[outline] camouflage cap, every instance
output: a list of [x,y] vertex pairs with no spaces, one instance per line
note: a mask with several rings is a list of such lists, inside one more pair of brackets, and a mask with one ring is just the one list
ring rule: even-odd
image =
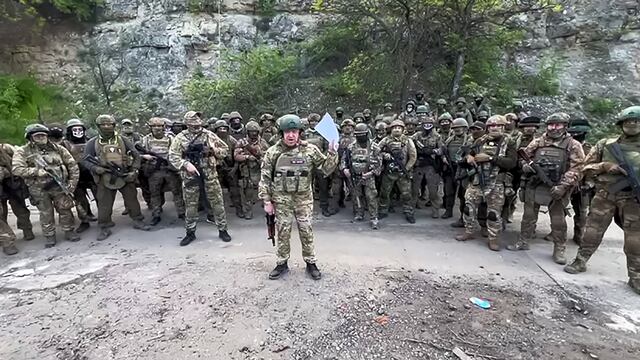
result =
[[461,127],[469,128],[469,125],[466,119],[462,118],[457,118],[453,120],[451,127],[453,129]]
[[150,126],[165,126],[165,119],[158,117],[153,117],[149,119],[147,125]]
[[189,126],[189,125],[193,126],[202,125],[202,121],[201,116],[202,118],[202,113],[194,111],[189,111],[183,116],[185,124]]
[[240,113],[236,111],[234,111],[229,114],[229,120],[234,119],[238,119],[243,120],[243,119]]
[[121,125],[125,125],[125,124],[129,125],[133,125],[133,121],[127,118],[121,120]]
[[486,127],[493,126],[501,126],[499,125],[505,126],[507,123],[505,116],[499,115],[493,115],[488,119],[486,123]]
[[476,129],[483,130],[483,132],[486,128],[485,123],[484,123],[480,121],[476,121],[468,128],[472,129]]
[[395,120],[391,122],[390,127],[392,128],[398,126],[405,128],[405,123],[401,120]]
[[102,114],[104,115],[100,115],[96,118],[95,122],[98,126],[103,124],[107,124],[107,123],[115,125],[116,121],[114,117],[112,115]]
[[570,117],[567,113],[559,112],[558,113],[554,113],[548,116],[545,121],[547,125],[548,124],[561,123],[568,124],[570,121]]
[[437,100],[436,103],[436,104],[441,105],[447,105],[447,101],[444,99],[441,98]]

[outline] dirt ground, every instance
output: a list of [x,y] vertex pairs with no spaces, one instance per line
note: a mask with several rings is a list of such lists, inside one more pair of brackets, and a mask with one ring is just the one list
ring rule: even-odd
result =
[[[319,217],[315,226],[318,257],[323,279],[317,283],[306,276],[296,237],[292,243],[291,272],[278,282],[266,279],[275,258],[261,218],[248,221],[229,216],[233,241],[227,245],[218,240],[214,225],[201,223],[197,241],[185,248],[176,246],[184,231],[170,208],[165,209],[163,224],[152,233],[132,230],[128,218],[117,216],[115,235],[103,242],[95,242],[95,227],[78,243],[62,242],[53,249],[43,249],[43,238],[17,244],[22,252],[15,257],[0,256],[0,359],[174,359],[461,359],[460,351],[473,359],[640,359],[640,297],[627,289],[621,230],[612,226],[586,274],[570,276],[550,260],[551,244],[540,240],[527,252],[489,252],[483,239],[459,244],[448,221],[429,219],[427,210],[418,211],[418,224],[407,225],[398,213],[383,221],[381,231],[371,232],[366,223],[352,224],[347,210],[329,219]],[[483,310],[470,302],[471,296],[489,300],[492,308]],[[520,224],[514,223],[507,228],[505,243],[515,238]],[[545,234],[549,227],[544,223],[538,233]]]

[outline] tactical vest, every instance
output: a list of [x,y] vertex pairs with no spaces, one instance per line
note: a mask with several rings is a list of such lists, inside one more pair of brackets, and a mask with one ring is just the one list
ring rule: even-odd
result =
[[306,140],[309,144],[313,144],[314,145],[320,149],[324,148],[323,147],[324,138],[320,135],[314,131],[310,131],[306,132]]
[[[27,151],[25,151],[25,156],[28,167],[35,168],[41,168],[41,166],[36,163],[38,158],[42,158],[46,164],[45,169],[51,171],[59,176],[66,181],[68,178],[68,171],[62,159],[62,156],[60,152],[61,146],[51,144],[51,147],[47,147],[46,151],[39,150],[34,145],[28,145]],[[35,185],[48,191],[47,186],[53,185],[52,178],[48,177],[39,177],[35,179],[25,179],[30,187]]]
[[467,140],[467,134],[464,135],[459,137],[457,136],[453,136],[446,146],[447,146],[447,151],[449,155],[449,156],[452,160],[457,161],[457,160],[460,155],[460,150],[462,146],[466,144]]
[[567,136],[557,145],[552,144],[538,148],[534,154],[533,161],[540,166],[550,180],[555,184],[559,183],[563,175],[567,171],[568,165],[568,148],[572,138]]
[[311,191],[311,175],[312,165],[308,156],[302,152],[300,146],[296,149],[280,154],[275,163],[273,174],[273,189],[275,193],[296,194],[302,194]]
[[[506,150],[509,140],[507,136],[503,136],[501,139],[495,140],[488,140],[484,142],[480,148],[480,153],[484,153],[494,158],[503,157],[506,155]],[[500,173],[500,168],[490,162],[480,163],[480,169],[484,177],[485,183],[492,184],[497,181],[497,182],[504,181],[504,179],[497,175]],[[480,179],[478,175],[475,175],[473,182],[474,185],[480,185]]]
[[[621,150],[623,153],[630,166],[634,168],[636,176],[640,176],[640,143],[619,143]],[[597,183],[601,185],[606,185],[613,184],[626,178],[624,175],[603,173],[597,177]],[[609,140],[605,146],[602,155],[602,162],[609,162],[618,164],[608,148],[611,144],[616,142],[616,140]]]
[[369,171],[370,146],[363,148],[356,144],[351,147],[351,173],[356,176],[360,176]]
[[67,141],[65,146],[70,153],[76,161],[77,162],[79,163],[83,158],[86,146],[86,143],[74,143]]
[[430,155],[425,154],[423,151],[426,150],[432,150],[436,149],[437,145],[437,136],[434,136],[433,132],[428,135],[424,138],[421,134],[417,135],[414,142],[416,142],[416,147],[418,148],[417,157],[417,167],[433,166],[434,162],[434,158]]
[[[211,156],[212,152],[208,145],[207,138],[207,133],[201,132],[192,139],[185,138],[186,141],[183,143],[184,149],[182,154],[182,158],[191,161],[195,160],[188,157],[194,155],[200,159],[197,164],[193,165],[204,167],[208,167],[208,163],[207,158]],[[190,155],[189,151],[189,147],[200,148],[200,145],[202,150],[199,153]]]
[[113,164],[123,168],[128,166],[129,164],[126,147],[122,138],[116,135],[116,140],[115,144],[110,141],[105,142],[107,143],[102,143],[99,138],[96,138],[95,145],[95,152],[98,159],[105,165],[109,164]]
[[[406,138],[402,138],[398,140],[391,140],[385,144],[385,151],[391,154],[396,160],[390,160],[387,164],[386,168],[387,172],[392,173],[401,173],[405,170],[404,167],[406,164],[408,159],[407,156]],[[400,167],[397,163],[402,164],[403,168]]]
[[145,147],[151,151],[163,157],[165,157],[168,155],[171,144],[171,137],[166,136],[161,139],[157,139],[152,136],[145,138],[147,139]]

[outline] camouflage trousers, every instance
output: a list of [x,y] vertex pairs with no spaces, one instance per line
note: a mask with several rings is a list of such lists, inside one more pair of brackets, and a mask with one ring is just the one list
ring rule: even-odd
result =
[[[207,204],[215,219],[218,230],[227,230],[227,223],[222,190],[215,168],[203,168],[200,175],[204,177],[204,194],[207,199],[203,199]],[[198,176],[183,176],[183,192],[185,207],[185,227],[187,232],[195,232],[197,228],[197,223],[199,219],[199,212],[198,210],[201,192]]]
[[419,198],[423,180],[426,182],[426,188],[428,192],[430,200],[434,209],[439,209],[442,205],[442,198],[439,192],[439,186],[442,179],[433,166],[425,166],[425,167],[414,168],[413,179],[413,184],[412,191],[413,203],[417,204]]
[[2,204],[0,211],[0,219],[8,224],[8,206],[10,206],[14,215],[16,216],[17,222],[17,228],[21,230],[32,230],[32,224],[30,220],[30,212],[27,207],[24,199],[19,199],[12,197],[7,198],[9,199],[4,199],[0,200]]
[[88,213],[90,212],[90,206],[88,198],[87,188],[83,187],[79,184],[74,192],[74,199],[76,206],[75,206],[78,217],[81,223],[89,223],[88,217]]
[[256,172],[256,176],[241,177],[239,180],[240,190],[240,197],[241,201],[242,211],[245,216],[249,215],[252,216],[253,214],[253,207],[256,202],[257,198],[257,189],[259,181],[259,172]]
[[[534,202],[535,187],[526,187],[524,198],[524,211],[521,222],[521,229],[519,239],[522,242],[528,242],[534,238],[539,213],[540,205]],[[548,207],[548,210],[551,222],[551,237],[553,242],[558,246],[564,246],[566,242],[567,225],[565,215],[565,208],[568,203],[570,194],[567,194],[563,199],[551,202]]]
[[382,176],[380,197],[379,202],[379,214],[387,214],[390,204],[390,199],[391,193],[395,184],[400,194],[400,199],[403,204],[403,212],[407,215],[414,215],[414,204],[412,204],[412,179],[407,175],[403,175],[391,173],[384,173]]
[[125,207],[129,212],[129,217],[136,221],[140,221],[144,219],[140,209],[140,205],[138,199],[138,193],[134,182],[124,184],[126,185],[118,190],[109,189],[101,184],[97,185],[96,199],[98,207],[98,224],[100,228],[107,228],[115,226],[112,220],[113,206],[115,201],[116,193],[119,191],[122,195]]
[[340,172],[336,171],[329,178],[330,186],[329,207],[334,210],[339,208],[339,204],[344,201],[345,197],[345,185],[344,187],[345,178]]
[[165,185],[172,192],[174,204],[178,215],[185,215],[185,208],[180,177],[178,173],[165,169],[160,169],[149,174],[148,181],[150,195],[150,201],[153,217],[159,217],[161,213],[163,202],[164,204],[164,195]]
[[295,218],[298,228],[299,236],[302,247],[303,260],[308,263],[316,263],[314,244],[314,237],[312,229],[313,199],[313,194],[310,190],[309,192],[297,194],[291,194],[275,193],[272,197],[272,202],[275,206],[277,239],[277,264],[284,264],[290,257],[290,243],[292,228],[292,218]]
[[627,192],[622,192],[615,195],[610,195],[604,190],[599,190],[593,199],[591,208],[586,221],[586,230],[578,251],[577,258],[586,262],[595,253],[602,241],[604,234],[611,223],[615,214],[620,216],[624,233],[624,251],[627,258],[627,265],[628,275],[630,279],[636,282],[640,282],[640,206],[631,193]]
[[496,240],[502,229],[501,211],[505,201],[504,194],[504,184],[501,182],[496,182],[495,184],[486,186],[490,187],[484,194],[479,185],[470,184],[466,190],[465,195],[465,204],[463,212],[463,217],[465,228],[467,233],[475,233],[480,227],[478,220],[478,209],[482,202],[486,202],[487,210],[487,228],[490,240]]
[[318,170],[314,170],[313,184],[314,194],[317,194],[318,199],[319,203],[321,209],[328,209],[329,205],[329,184],[330,178],[326,177],[322,171]]
[[[4,220],[0,219],[0,246],[4,247],[8,247],[14,244],[16,237],[12,229]],[[2,203],[0,203],[1,211],[6,211],[4,208],[5,205]]]
[[230,167],[218,167],[217,171],[219,179],[219,184],[220,184],[228,189],[231,203],[231,205],[237,209],[241,209],[242,207],[241,202],[240,189],[238,185],[237,167],[228,168]]
[[352,197],[354,216],[364,217],[365,206],[367,207],[370,219],[378,219],[378,195],[375,184],[375,177],[371,177],[367,179],[356,178],[353,183],[354,185]]
[[578,245],[579,244],[584,235],[589,208],[594,195],[593,189],[586,189],[582,190],[576,190],[571,196],[571,204],[575,214],[573,217],[574,225],[574,239]]
[[31,195],[39,212],[39,216],[42,232],[45,237],[54,236],[56,231],[55,214],[57,212],[59,216],[59,222],[63,231],[70,231],[74,230],[74,216],[71,209],[74,207],[73,199],[59,190],[50,190],[46,191],[32,187],[30,190]]

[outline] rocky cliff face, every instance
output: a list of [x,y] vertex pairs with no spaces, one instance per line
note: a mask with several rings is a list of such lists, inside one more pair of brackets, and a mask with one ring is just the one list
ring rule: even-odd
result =
[[[108,67],[121,67],[122,73],[117,81],[121,84],[136,84],[142,91],[160,93],[163,97],[163,107],[177,112],[185,108],[180,93],[180,85],[196,68],[208,74],[216,74],[222,51],[244,51],[261,44],[276,46],[283,43],[300,41],[311,35],[320,17],[310,12],[311,0],[276,1],[273,16],[261,16],[260,0],[106,0],[98,23],[89,30],[60,25],[48,26],[43,34],[21,44],[0,46],[0,71],[33,71],[46,78],[61,83],[70,83],[87,69],[83,58],[89,48],[105,57]],[[544,63],[557,62],[560,68],[559,76],[564,100],[578,107],[580,97],[605,97],[640,103],[640,1],[610,0],[566,0],[564,12],[556,13],[542,13],[524,16],[519,19],[528,29],[522,48],[509,58],[533,73]],[[7,36],[7,32],[0,31],[0,36]]]

